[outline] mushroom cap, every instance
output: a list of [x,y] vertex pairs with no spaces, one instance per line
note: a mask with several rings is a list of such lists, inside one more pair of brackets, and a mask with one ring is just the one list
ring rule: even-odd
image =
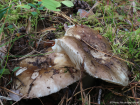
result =
[[[98,33],[98,31],[92,29],[87,26],[83,25],[81,26],[77,25],[75,26],[71,26],[69,29],[68,27],[65,33],[65,36],[72,36],[78,39],[81,39],[85,41],[91,45],[92,47],[97,49],[98,50],[106,52],[111,50],[111,47],[108,41],[102,36]],[[67,25],[63,26],[66,27],[66,26]]]
[[[96,58],[100,58],[101,60],[103,56],[97,57],[100,55],[97,55],[95,59],[91,53],[92,52],[93,54],[93,50],[95,52],[97,52],[88,47],[86,44],[79,40],[71,36],[66,36],[60,39],[56,39],[55,41],[55,45],[51,48],[56,52],[62,52],[67,54],[72,62],[76,65],[76,68],[80,70],[80,65],[84,63],[84,68],[87,73],[92,76],[96,78],[99,78],[108,82],[109,82],[120,85],[124,86],[128,85],[128,80],[129,82],[128,75],[128,70],[126,65],[120,61],[119,62],[116,58],[115,60],[110,57],[104,55],[104,57],[106,60],[103,59],[104,62],[102,64],[100,60],[100,63]],[[125,65],[121,65],[121,63],[123,64]],[[109,62],[106,63],[106,61],[107,61]],[[113,66],[112,64],[113,61]]]
[[[15,80],[16,88],[17,89],[24,95],[27,94],[28,97],[24,97],[27,98],[33,98],[46,96],[53,93],[57,92],[62,89],[75,82],[79,80],[80,78],[80,74],[79,70],[74,69],[74,67],[72,63],[70,61],[67,55],[62,53],[51,53],[49,54],[44,56],[40,56],[29,58],[27,58],[21,61],[20,64],[21,69],[16,72],[15,75],[18,73],[19,74],[15,77],[19,78]],[[24,68],[24,71],[19,73],[17,72],[19,71]],[[48,53],[53,51],[51,50],[52,51],[48,51]],[[26,67],[26,71],[25,69]]]

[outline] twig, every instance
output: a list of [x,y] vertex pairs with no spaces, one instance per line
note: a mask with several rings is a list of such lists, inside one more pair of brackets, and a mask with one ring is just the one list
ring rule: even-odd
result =
[[35,78],[30,85],[29,89],[28,90],[28,96],[32,88],[33,84],[33,82],[37,79]]
[[14,27],[18,30],[18,27],[13,23],[12,23]]
[[40,98],[38,98],[42,104],[43,105],[44,105]]
[[91,103],[90,100],[91,102],[90,93],[89,95],[89,100],[88,105],[91,105]]
[[83,14],[82,19],[84,17],[89,13],[94,13],[92,12],[95,7],[101,2],[97,1],[92,7],[89,11],[90,12],[87,12],[84,16]]
[[[111,92],[116,95],[123,96],[125,95],[123,95],[120,93],[118,93],[110,89],[107,90],[111,91]],[[140,98],[135,98],[131,96],[126,96],[127,97],[132,99],[136,99],[140,100]]]
[[80,25],[80,24],[71,18],[66,15],[62,12],[57,12],[53,11],[53,12],[62,16],[68,20],[73,24],[75,24],[73,22],[77,23],[76,24]]
[[99,89],[98,101],[98,104],[100,104],[101,97],[102,89]]
[[12,104],[13,105],[17,103],[19,101],[26,96],[28,95],[26,94],[22,96],[19,100]]
[[0,86],[0,88],[4,89],[9,92],[10,92],[19,96],[23,96],[21,95],[16,93],[6,88]]
[[136,86],[132,86],[132,87],[123,92],[124,93],[130,90]]
[[84,63],[82,63],[80,73],[80,85],[81,93],[82,101],[83,105],[84,105],[84,101],[83,94],[84,91],[83,90],[82,79],[82,75],[84,68]]
[[117,92],[110,89],[107,89],[110,91],[114,94],[120,96],[124,96],[122,94]]
[[[128,84],[130,84],[135,80],[136,76],[137,75],[135,75],[133,80]],[[127,87],[126,86],[121,89],[123,90]]]
[[[101,86],[97,86],[95,87],[90,87],[83,90],[84,91],[94,88],[98,88],[107,89],[113,89],[111,88],[104,88]],[[80,91],[78,92],[73,96],[75,96],[80,93],[82,92]],[[68,102],[72,97],[71,97],[66,101]]]
[[[94,105],[100,105],[98,103],[90,102],[91,103]],[[105,104],[104,103],[104,105],[105,105]]]
[[20,88],[21,86],[25,86],[25,85],[18,77],[14,76],[13,78],[17,79],[21,84],[20,86],[16,88],[16,90]]
[[25,58],[30,56],[31,55],[36,51],[34,49],[33,51],[20,58],[18,59],[11,59],[14,60],[21,60]]
[[66,96],[65,97],[66,93],[61,100],[58,105],[63,105],[64,100]]
[[79,81],[71,97],[71,99],[69,103],[67,104],[70,105],[71,105],[71,103],[73,99],[75,93],[80,83],[80,81]]
[[1,100],[0,98],[0,101],[1,105],[4,105]]
[[[75,96],[80,93],[82,92],[80,91],[75,94],[73,95]],[[92,88],[91,86],[90,88],[88,88],[82,91],[85,91]],[[71,96],[67,101],[67,102],[73,98]]]
[[0,99],[11,100],[12,100],[12,98],[3,96],[0,96]]
[[[137,101],[135,96],[134,89],[134,88],[131,88],[133,97],[134,97],[135,101],[136,103]],[[137,103],[135,104],[138,105]],[[130,84],[130,86],[131,86],[131,85]],[[134,87],[135,87],[135,86],[134,85]]]

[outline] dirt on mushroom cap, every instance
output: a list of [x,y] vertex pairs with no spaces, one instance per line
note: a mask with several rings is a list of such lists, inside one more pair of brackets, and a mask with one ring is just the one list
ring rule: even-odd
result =
[[[58,53],[52,53],[45,57],[46,56],[27,58],[25,59],[20,62],[20,67],[22,68],[26,67],[27,69],[17,76],[18,79],[15,80],[16,88],[18,90],[24,95],[27,94],[27,97],[24,98],[33,98],[46,96],[53,93],[57,92],[62,89],[75,82],[79,80],[80,78],[80,71],[76,70],[70,61],[68,57],[67,59],[67,55]],[[59,61],[58,63],[58,59],[62,60],[63,59],[65,60],[61,62]],[[51,64],[49,59],[51,56],[52,57]],[[57,62],[56,63],[55,58],[57,58]],[[71,73],[69,70],[70,68],[72,71]],[[48,62],[46,62],[47,60],[48,58]],[[40,61],[37,60],[39,59]],[[52,64],[53,62],[53,66]]]

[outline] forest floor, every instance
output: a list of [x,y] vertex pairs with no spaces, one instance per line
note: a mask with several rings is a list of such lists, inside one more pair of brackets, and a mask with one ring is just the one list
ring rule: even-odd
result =
[[[140,0],[99,0],[100,1],[92,0],[74,0],[74,7],[68,7],[63,4],[59,7],[60,11],[58,12],[49,10],[42,5],[38,0],[28,2],[24,1],[20,3],[25,5],[19,6],[18,0],[14,0],[14,2],[10,2],[1,0],[0,3],[0,38],[1,42],[0,53],[1,66],[0,73],[0,101],[1,105],[65,105],[99,105],[97,104],[106,105],[140,105]],[[98,37],[100,38],[105,37],[111,45],[113,54],[119,56],[123,61],[127,63],[129,74],[129,82],[128,86],[121,86],[109,83],[99,79],[94,79],[94,82],[89,85],[91,86],[81,89],[79,82],[80,80],[64,89],[63,89],[56,93],[44,97],[29,99],[22,99],[25,97],[20,97],[19,101],[14,101],[17,95],[9,97],[9,93],[13,91],[10,89],[14,89],[15,72],[20,69],[19,62],[27,58],[32,57],[38,56],[41,54],[45,54],[46,49],[51,47],[55,44],[53,40],[63,37],[65,33],[64,24],[71,25],[82,25],[80,26],[86,25],[99,33]],[[76,86],[80,86],[78,90],[74,92]]]

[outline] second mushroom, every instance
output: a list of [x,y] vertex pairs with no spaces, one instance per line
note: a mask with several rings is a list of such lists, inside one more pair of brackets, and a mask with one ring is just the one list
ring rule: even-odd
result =
[[84,64],[84,68],[87,73],[92,76],[96,78],[99,78],[108,82],[124,86],[127,86],[129,82],[128,74],[128,70],[127,66],[125,62],[111,56],[114,53],[111,51],[111,47],[108,41],[102,36],[97,33],[97,32],[86,26],[80,26],[76,25],[69,28],[65,27],[66,31],[65,36],[59,39],[56,39],[55,41],[55,45],[52,47],[55,52],[62,52],[67,54],[72,62],[75,64],[77,69],[80,70],[80,67],[83,62]]

